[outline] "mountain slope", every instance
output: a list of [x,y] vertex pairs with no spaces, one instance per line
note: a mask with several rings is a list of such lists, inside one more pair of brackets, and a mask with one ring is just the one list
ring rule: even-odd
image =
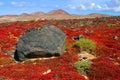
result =
[[69,13],[61,9],[57,9],[59,10],[53,10],[47,13],[41,12],[35,12],[30,14],[24,13],[23,13],[20,15],[10,15],[0,16],[0,23],[8,22],[21,21],[38,20],[39,19],[77,19],[88,18],[103,17],[108,17],[111,15],[101,14],[95,14],[97,13],[86,15],[87,16],[83,15],[69,14]]

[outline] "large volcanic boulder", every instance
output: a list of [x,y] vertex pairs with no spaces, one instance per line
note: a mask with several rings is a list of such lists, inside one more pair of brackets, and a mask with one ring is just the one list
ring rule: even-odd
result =
[[45,57],[56,56],[61,55],[65,49],[65,42],[66,36],[63,31],[58,28],[54,26],[46,26],[48,27],[43,27],[39,29],[32,29],[27,31],[24,35],[20,37],[18,42],[16,46],[16,50],[14,56],[14,58],[18,61],[22,61],[26,59],[27,58],[41,57]]

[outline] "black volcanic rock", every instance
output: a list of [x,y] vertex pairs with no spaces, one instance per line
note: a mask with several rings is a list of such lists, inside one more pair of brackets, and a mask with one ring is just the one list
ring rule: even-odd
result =
[[47,57],[52,56],[61,55],[65,49],[65,43],[66,35],[58,28],[54,26],[46,26],[48,27],[44,27],[40,29],[32,29],[27,31],[26,34],[25,34],[19,38],[19,40],[16,46],[16,49],[15,56],[14,56],[16,60],[21,61],[25,60],[27,58],[42,57]]

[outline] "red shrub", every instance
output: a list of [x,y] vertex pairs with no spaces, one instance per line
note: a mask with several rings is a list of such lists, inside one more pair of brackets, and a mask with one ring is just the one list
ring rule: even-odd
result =
[[91,80],[120,80],[120,67],[114,62],[108,58],[106,57],[100,57],[98,58],[94,60],[93,59],[93,63],[91,67],[88,72],[88,76],[90,79]]
[[[51,80],[49,79],[56,80],[85,80],[83,76],[80,75],[72,65],[72,63],[73,63],[78,60],[77,54],[74,54],[79,52],[73,48],[74,40],[71,39],[76,36],[82,35],[97,42],[98,46],[97,47],[96,53],[97,57],[100,56],[104,56],[93,60],[93,64],[90,69],[88,75],[90,78],[90,80],[119,80],[119,75],[120,69],[117,64],[120,64],[120,24],[119,17],[114,17],[116,18],[102,18],[98,19],[98,18],[93,19],[73,20],[52,20],[54,21],[44,20],[33,21],[23,22],[18,22],[2,24],[0,26],[0,60],[6,63],[7,61],[8,63],[10,58],[11,60],[11,56],[3,55],[6,51],[11,50],[13,50],[13,48],[17,42],[17,38],[21,35],[25,33],[23,32],[29,28],[35,27],[39,27],[45,25],[54,25],[60,28],[65,32],[67,36],[66,43],[66,51],[68,51],[58,58],[40,61],[35,61],[36,64],[24,65],[26,64],[18,64],[3,66],[5,67],[0,66],[0,77],[2,80],[1,76],[7,80],[7,79],[18,80],[22,79],[31,80]],[[49,70],[47,69],[51,69],[51,73],[44,75],[42,74],[43,72]],[[84,26],[81,27],[80,22],[81,21],[85,22],[84,23]],[[112,23],[113,24],[115,24],[114,27],[107,26]],[[88,21],[92,22],[89,25]],[[3,60],[6,59],[6,62]],[[108,57],[110,58],[105,58]],[[14,63],[13,61],[12,64]],[[2,62],[1,65],[3,64]]]
[[76,62],[74,61],[78,61],[78,57],[76,53],[70,53],[68,52],[67,54],[67,52],[63,54],[60,58],[66,62],[71,63]]
[[49,74],[45,75],[43,75],[41,79],[44,80],[79,80],[77,79],[82,80],[87,80],[82,76],[77,72],[77,71],[71,64],[71,62],[67,61],[65,61],[68,59],[65,57],[63,58],[65,58],[67,59],[65,60],[66,59],[60,58],[52,59],[52,60],[48,62],[48,59],[46,63],[47,63],[46,66],[50,66],[48,67],[52,70],[51,71]]
[[23,64],[14,64],[16,65],[11,65],[3,67],[0,67],[1,69],[0,73],[3,75],[0,75],[6,78],[12,79],[13,80],[17,79],[18,80],[22,79],[29,80],[39,80],[42,75],[42,73],[48,70],[48,67],[36,64],[25,65]]
[[85,78],[76,72],[69,72],[72,70],[69,71],[65,72],[67,71],[57,73],[59,72],[55,73],[57,72],[54,72],[50,73],[46,75],[42,76],[40,80],[87,80]]

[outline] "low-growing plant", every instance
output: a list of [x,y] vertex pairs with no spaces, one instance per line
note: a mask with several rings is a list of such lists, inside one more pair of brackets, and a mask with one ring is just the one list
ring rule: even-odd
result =
[[23,63],[25,64],[30,64],[34,63],[30,60],[28,60]]
[[96,44],[95,42],[89,39],[85,38],[83,38],[79,39],[79,40],[75,42],[75,46],[78,47],[79,47],[80,51],[86,51],[92,53],[90,54],[95,54]]
[[117,24],[110,23],[109,22],[108,27],[115,27],[116,25]]
[[29,32],[39,30],[38,28],[33,27],[31,28],[30,28],[24,32],[27,32],[25,33]]
[[80,26],[84,26],[86,22],[84,21],[80,21],[79,24]]
[[84,60],[76,62],[75,61],[74,66],[75,66],[79,73],[83,74],[87,74],[87,72],[90,67],[92,63],[91,61],[87,60]]
[[89,69],[87,75],[88,76],[90,80],[120,80],[120,69],[119,65],[115,64],[114,60],[113,62],[109,57],[99,57],[95,59],[94,59],[92,64]]
[[14,61],[16,60],[9,58],[1,58],[0,61],[0,65],[8,65],[16,62]]

